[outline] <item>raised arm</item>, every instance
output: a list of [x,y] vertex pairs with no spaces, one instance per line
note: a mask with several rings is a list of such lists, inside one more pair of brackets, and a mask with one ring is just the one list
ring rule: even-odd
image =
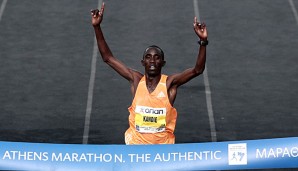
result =
[[102,60],[110,66],[122,76],[129,81],[132,82],[134,81],[134,74],[136,74],[138,73],[130,69],[124,64],[120,61],[114,57],[106,41],[105,40],[101,27],[101,24],[103,19],[105,4],[103,3],[101,8],[100,10],[96,9],[97,10],[91,10],[92,22],[94,29],[97,42],[98,48],[102,58]]
[[184,84],[189,81],[193,78],[203,73],[204,69],[205,69],[206,55],[206,45],[208,44],[207,37],[208,36],[207,31],[206,25],[204,23],[200,23],[198,22],[196,16],[194,19],[193,27],[195,32],[199,38],[200,39],[199,43],[200,47],[199,47],[197,59],[194,67],[192,68],[187,69],[181,73],[176,74],[169,76],[168,81],[169,79],[169,87],[178,87],[183,84]]

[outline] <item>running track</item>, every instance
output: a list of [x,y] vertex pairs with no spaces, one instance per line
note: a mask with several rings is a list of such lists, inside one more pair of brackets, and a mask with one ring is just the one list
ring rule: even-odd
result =
[[[130,0],[124,1],[110,0],[106,2],[105,16],[102,26],[107,41],[115,56],[132,68],[143,71],[140,62],[144,48],[152,44],[156,44],[163,48],[167,62],[164,73],[169,74],[182,71],[194,65],[198,47],[197,38],[192,28],[193,16],[197,16],[207,24],[210,44],[207,49],[207,67],[205,73],[180,88],[175,104],[179,114],[176,129],[176,143],[241,140],[287,137],[298,136],[298,96],[298,27],[298,0],[224,0],[220,1],[210,0],[191,1],[167,0],[160,1]],[[24,1],[14,0],[0,0],[0,141],[14,141],[60,143],[124,144],[123,135],[128,125],[128,107],[131,101],[128,82],[103,63],[94,49],[94,35],[90,20],[90,9],[96,8],[102,1],[56,0],[48,1],[28,0]]]

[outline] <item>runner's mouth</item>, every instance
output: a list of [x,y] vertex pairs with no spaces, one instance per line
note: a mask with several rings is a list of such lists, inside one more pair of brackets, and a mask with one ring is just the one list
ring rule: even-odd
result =
[[153,65],[152,65],[148,68],[151,70],[153,70],[157,68]]

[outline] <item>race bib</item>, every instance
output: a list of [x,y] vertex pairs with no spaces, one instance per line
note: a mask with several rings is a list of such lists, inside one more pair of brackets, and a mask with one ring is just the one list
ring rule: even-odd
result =
[[136,106],[135,113],[135,126],[137,131],[141,133],[152,133],[161,132],[165,131],[166,125],[166,108],[155,108],[143,106]]

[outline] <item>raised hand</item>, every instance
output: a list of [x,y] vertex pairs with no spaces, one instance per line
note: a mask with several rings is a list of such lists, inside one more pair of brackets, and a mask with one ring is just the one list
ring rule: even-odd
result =
[[207,30],[205,23],[200,23],[197,21],[197,17],[194,17],[194,21],[193,25],[195,33],[196,33],[201,40],[207,40],[208,35]]
[[103,2],[100,10],[96,9],[95,10],[91,10],[92,21],[92,25],[95,26],[99,26],[101,23],[103,19],[104,9],[104,4],[105,6],[104,2]]

